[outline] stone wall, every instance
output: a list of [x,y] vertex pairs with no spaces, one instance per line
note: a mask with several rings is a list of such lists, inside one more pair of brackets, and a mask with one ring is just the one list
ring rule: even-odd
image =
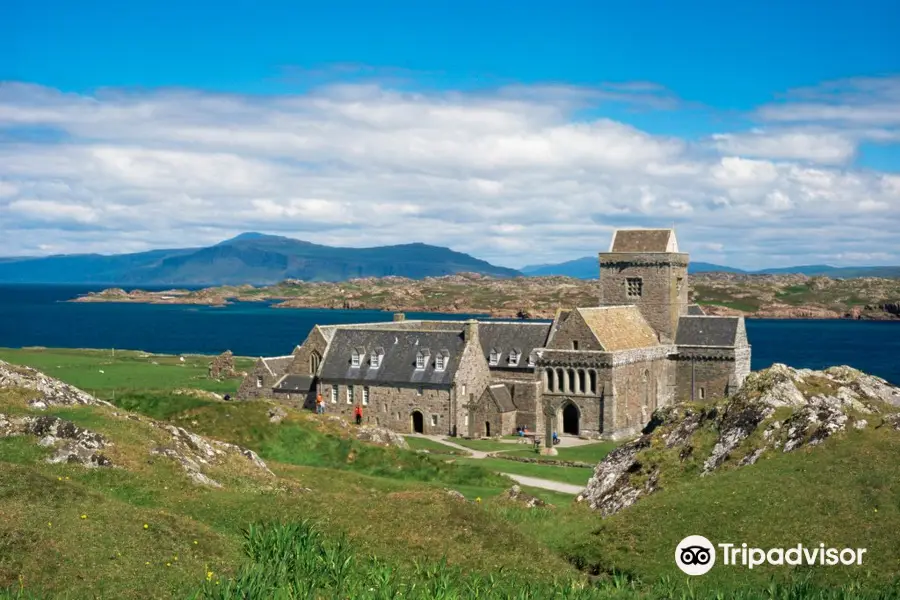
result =
[[[660,340],[669,343],[674,339],[679,316],[687,314],[688,296],[688,277],[687,270],[689,255],[682,253],[600,253],[600,306],[636,305],[652,328],[660,335]],[[627,291],[627,278],[640,278],[642,290],[640,297],[629,297]]]
[[298,392],[286,393],[284,392],[272,393],[271,397],[276,401],[287,406],[298,409],[302,409],[315,410],[316,389],[313,389],[308,392]]
[[546,347],[551,349],[564,350],[574,350],[573,344],[577,342],[579,351],[603,351],[602,347],[597,341],[595,336],[582,317],[577,311],[573,311],[559,327]]
[[[363,422],[369,425],[385,427],[399,433],[413,433],[413,413],[417,411],[423,414],[423,433],[438,435],[449,435],[451,430],[450,395],[449,389],[433,389],[416,387],[370,386],[356,385],[352,386],[352,394],[348,402],[348,390],[351,386],[325,383],[319,386],[325,402],[325,414],[335,414],[354,422],[354,409],[357,404],[361,405],[363,410]],[[368,387],[369,397],[367,406],[362,404],[364,387]],[[332,402],[332,390],[335,386],[338,390],[336,402]]]
[[[327,341],[317,325],[310,332],[302,344],[293,351],[294,359],[287,371],[292,374],[314,376],[318,373],[310,369],[315,361],[320,365],[328,345]],[[318,357],[318,362],[311,359],[314,353]]]
[[614,422],[605,423],[604,434],[616,435],[623,431],[633,431],[643,428],[656,408],[669,404],[669,380],[671,363],[665,357],[657,359],[630,363],[612,368],[612,381],[615,389],[616,413]]
[[480,345],[477,322],[468,320],[464,325],[465,344],[455,377],[451,395],[451,405],[449,409],[454,416],[449,433],[464,437],[469,436],[469,426],[470,416],[469,403],[478,400],[487,388],[491,381],[491,372]]
[[[722,399],[728,394],[729,384],[737,375],[736,370],[735,349],[700,348],[681,347],[676,363],[676,402],[698,402]],[[749,373],[749,348],[741,351],[741,370],[745,372],[742,377]],[[739,378],[742,384],[743,379]]]
[[491,384],[501,383],[506,385],[510,390],[513,402],[517,408],[515,422],[512,427],[514,433],[516,427],[526,426],[532,431],[536,431],[541,421],[541,386],[539,375],[534,372],[506,372],[494,370],[491,373]]
[[273,398],[272,388],[280,377],[272,375],[269,369],[267,368],[262,359],[259,359],[240,385],[235,395],[235,399],[245,400],[249,400],[261,398]]
[[515,432],[516,422],[516,411],[501,412],[490,396],[489,392],[485,391],[478,402],[474,403],[471,412],[472,426],[468,433],[470,437],[491,437],[501,435],[510,435]]

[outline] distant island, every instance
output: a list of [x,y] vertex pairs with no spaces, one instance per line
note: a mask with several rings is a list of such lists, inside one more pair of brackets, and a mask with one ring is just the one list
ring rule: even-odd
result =
[[[310,282],[291,279],[272,285],[258,287],[247,285],[210,287],[200,290],[175,289],[162,291],[126,290],[113,288],[87,294],[71,300],[77,302],[124,302],[221,306],[232,302],[268,301],[278,308],[363,309],[391,311],[484,314],[502,318],[552,318],[557,308],[595,305],[599,296],[597,281],[561,276],[527,277],[495,277],[472,273],[414,279],[401,277],[357,278],[341,282]],[[692,302],[700,304],[709,315],[742,315],[752,318],[831,319],[900,320],[900,279],[876,278],[833,279],[825,276],[789,275],[756,275],[737,273],[697,273],[690,276],[690,293]]]
[[[421,243],[359,248],[325,246],[287,237],[248,232],[208,247],[152,250],[147,252],[113,255],[86,254],[37,257],[0,257],[0,284],[46,284],[109,285],[136,287],[202,287],[230,285],[276,286],[286,280],[301,280],[307,282],[344,282],[350,279],[396,277],[415,279],[472,273],[501,278],[522,276],[547,277],[559,276],[595,280],[598,274],[597,255],[555,264],[525,266],[519,270],[500,266],[448,248]],[[750,272],[732,267],[692,260],[688,273],[724,272],[740,274],[801,275],[838,278],[867,277],[900,278],[900,266],[836,267],[825,265],[807,265],[766,269]]]

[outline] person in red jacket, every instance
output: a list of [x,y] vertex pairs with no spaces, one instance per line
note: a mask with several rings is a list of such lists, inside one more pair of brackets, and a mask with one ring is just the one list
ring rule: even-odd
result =
[[361,425],[362,417],[362,409],[360,405],[356,405],[354,412],[356,423],[357,425]]

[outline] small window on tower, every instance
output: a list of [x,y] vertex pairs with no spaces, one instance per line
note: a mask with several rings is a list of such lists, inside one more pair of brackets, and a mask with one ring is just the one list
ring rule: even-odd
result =
[[638,277],[630,277],[626,279],[626,293],[627,297],[632,298],[638,298],[642,296],[642,278]]

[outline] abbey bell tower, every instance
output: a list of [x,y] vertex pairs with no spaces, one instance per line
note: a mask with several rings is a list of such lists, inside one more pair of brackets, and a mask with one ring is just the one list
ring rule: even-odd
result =
[[688,254],[679,252],[674,229],[644,229],[640,230],[618,230],[614,232],[609,252],[599,253],[600,281],[600,306],[635,305],[657,334],[661,343],[673,343],[680,316],[687,314],[688,300]]

